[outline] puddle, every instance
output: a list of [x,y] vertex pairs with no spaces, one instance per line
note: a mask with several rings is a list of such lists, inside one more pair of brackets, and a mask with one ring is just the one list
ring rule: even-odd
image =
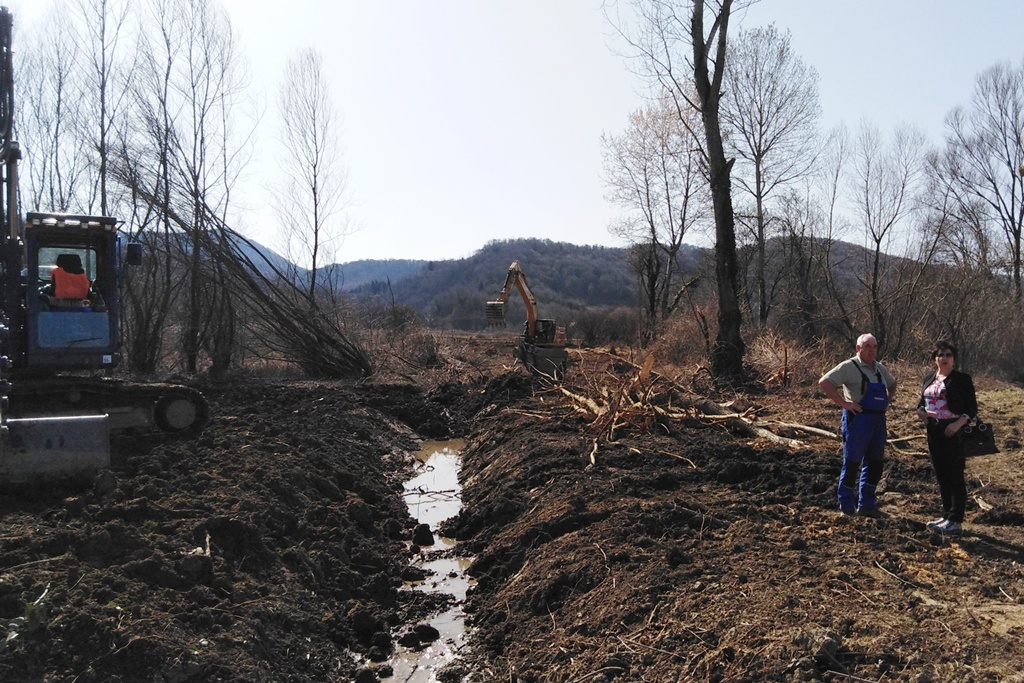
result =
[[418,474],[404,484],[406,502],[412,516],[422,523],[427,523],[433,531],[440,522],[456,515],[461,509],[461,489],[458,479],[461,463],[461,450],[465,444],[464,440],[424,442],[420,451],[413,454],[421,464],[417,470]]
[[419,651],[396,644],[396,654],[389,662],[393,669],[392,681],[407,683],[435,683],[438,670],[456,659],[466,640],[465,615],[462,609],[470,582],[466,573],[472,558],[454,557],[450,551],[456,546],[456,541],[437,535],[437,528],[440,523],[458,514],[461,509],[461,489],[458,479],[464,440],[425,442],[415,456],[421,462],[415,476],[404,484],[406,501],[411,515],[421,523],[428,524],[436,540],[432,546],[423,546],[422,559],[413,564],[426,571],[425,581],[408,583],[409,589],[453,595],[455,602],[447,611],[432,616],[427,623],[439,631],[440,637]]

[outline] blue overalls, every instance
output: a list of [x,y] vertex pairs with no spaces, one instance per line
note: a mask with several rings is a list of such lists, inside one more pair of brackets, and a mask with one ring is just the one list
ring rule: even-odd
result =
[[845,511],[852,511],[857,508],[864,510],[873,510],[877,508],[876,489],[884,469],[884,448],[887,436],[885,412],[888,406],[888,390],[879,370],[875,370],[878,382],[871,382],[855,362],[851,360],[862,376],[862,412],[843,411],[841,427],[844,458],[839,481],[838,494],[840,508]]

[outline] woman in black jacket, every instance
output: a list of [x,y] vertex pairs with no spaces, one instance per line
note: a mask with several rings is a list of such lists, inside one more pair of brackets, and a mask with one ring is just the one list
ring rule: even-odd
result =
[[958,533],[962,530],[967,494],[964,474],[966,461],[964,452],[962,428],[977,415],[976,394],[971,376],[956,369],[957,348],[947,341],[939,341],[931,352],[937,369],[924,379],[917,414],[926,426],[928,448],[938,482],[943,508],[942,518],[928,523],[928,527],[944,533]]

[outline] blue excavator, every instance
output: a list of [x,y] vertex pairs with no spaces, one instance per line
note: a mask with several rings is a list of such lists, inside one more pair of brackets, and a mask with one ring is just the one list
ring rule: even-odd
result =
[[159,429],[168,432],[199,432],[208,420],[208,404],[199,390],[176,384],[140,383],[116,379],[111,371],[122,361],[121,298],[124,268],[142,263],[141,244],[126,242],[115,217],[31,212],[22,217],[18,189],[19,146],[14,137],[14,84],[12,64],[12,14],[0,7],[0,215],[0,433],[0,488],[81,479],[110,467],[110,434],[123,430]]

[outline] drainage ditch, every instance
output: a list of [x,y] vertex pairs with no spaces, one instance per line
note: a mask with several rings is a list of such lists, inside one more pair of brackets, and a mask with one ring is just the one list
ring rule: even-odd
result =
[[407,589],[451,595],[454,600],[446,610],[421,623],[399,640],[396,654],[389,662],[393,672],[391,680],[403,683],[434,683],[439,670],[456,659],[466,640],[465,615],[463,611],[467,590],[471,584],[467,571],[472,558],[457,557],[454,539],[438,536],[434,532],[442,522],[458,514],[462,506],[459,474],[464,440],[424,442],[420,451],[414,454],[419,462],[416,475],[405,483],[405,497],[410,513],[419,522],[413,541],[421,549],[412,567],[421,572],[425,579],[407,582]]

